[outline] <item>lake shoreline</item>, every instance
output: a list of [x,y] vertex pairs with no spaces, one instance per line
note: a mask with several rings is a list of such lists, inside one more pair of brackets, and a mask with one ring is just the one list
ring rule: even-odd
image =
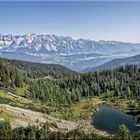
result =
[[[133,119],[132,118],[133,116],[126,113],[122,111],[115,106],[109,104],[105,102],[101,102],[103,103],[99,103],[96,108],[96,112],[93,113],[92,117],[93,121],[93,125],[94,127],[97,126],[97,129],[101,131],[105,131],[104,130],[109,134],[112,135],[116,134],[118,130],[118,126],[120,126],[122,124],[126,124],[128,128],[129,129],[133,131],[137,131],[140,129],[135,125],[137,120],[135,119],[137,118]],[[112,117],[112,120],[110,120],[110,117]],[[101,124],[103,123],[104,125]],[[125,121],[126,120],[128,121]]]
[[100,104],[104,104],[106,102],[103,101],[99,103],[95,106],[95,111],[96,112],[92,113],[91,118],[92,121],[89,123],[92,125],[93,129],[94,132],[99,135],[107,137],[109,136],[113,136],[113,134],[109,133],[106,131],[100,130],[96,128],[95,127],[93,123],[93,121],[95,113],[96,113],[100,110],[99,106]]

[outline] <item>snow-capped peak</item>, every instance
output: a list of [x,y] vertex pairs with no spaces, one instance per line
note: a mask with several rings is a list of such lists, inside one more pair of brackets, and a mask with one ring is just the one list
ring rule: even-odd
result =
[[[88,53],[104,53],[120,51],[121,50],[122,52],[122,46],[123,44],[125,50],[130,48],[129,43],[124,43],[113,41],[106,41],[100,40],[102,41],[96,41],[84,39],[81,39],[75,40],[71,37],[58,36],[53,34],[51,35],[37,35],[34,33],[28,33],[30,34],[22,35],[10,35],[12,34],[4,35],[0,34],[0,52],[5,51],[9,52],[12,51],[16,51],[24,53],[24,52],[39,53],[47,53],[66,54],[71,54]],[[131,50],[133,45],[133,49],[137,49],[136,46],[136,44],[131,44]]]

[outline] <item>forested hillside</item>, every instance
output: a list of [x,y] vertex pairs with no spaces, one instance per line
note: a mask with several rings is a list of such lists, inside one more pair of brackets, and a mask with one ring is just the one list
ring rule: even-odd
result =
[[103,64],[99,66],[89,69],[88,71],[100,71],[105,69],[109,69],[107,70],[114,68],[124,65],[125,67],[125,65],[136,64],[139,68],[140,66],[140,54],[134,56],[123,58],[122,58],[118,59],[120,58],[114,59]]
[[[13,90],[17,87],[26,88],[26,95],[30,98],[37,98],[41,100],[56,100],[62,103],[68,103],[80,101],[80,97],[99,96],[106,93],[106,96],[111,97],[134,98],[140,98],[140,69],[136,65],[132,65],[122,66],[118,68],[111,70],[106,70],[99,72],[80,74],[73,72],[59,65],[49,65],[33,63],[21,61],[10,60],[0,59],[0,87],[15,91]],[[60,96],[62,98],[59,100]]]
[[[90,101],[94,98],[98,97],[105,100],[111,99],[111,102],[116,102],[123,98],[124,101],[129,100],[135,100],[135,102],[130,102],[128,105],[129,108],[129,105],[135,109],[135,113],[139,114],[140,111],[138,105],[140,105],[139,98],[140,100],[140,69],[135,65],[131,65],[123,66],[110,70],[104,70],[100,72],[96,72],[80,74],[72,71],[62,66],[58,65],[53,65],[33,63],[21,61],[12,60],[4,59],[0,59],[0,89],[3,91],[7,91],[17,95],[23,96],[25,98],[35,102],[38,105],[33,104],[25,107],[23,106],[21,107],[43,112],[48,114],[52,114],[57,115],[59,111],[59,116],[65,116],[65,119],[76,118],[74,112],[72,112],[71,107],[79,103],[81,106],[81,102],[87,106],[81,109],[89,111],[88,106],[91,107]],[[36,128],[27,128],[27,130],[22,128],[21,132],[25,133],[31,129],[36,136],[39,133],[43,133],[48,130],[42,128],[40,131]],[[11,99],[6,99],[6,100],[2,97],[0,97],[0,102],[9,104],[9,100],[11,103]],[[15,132],[19,134],[20,129],[11,130],[10,128],[11,137],[15,135]],[[71,134],[59,134],[66,138],[72,138],[67,135]],[[51,138],[53,137],[51,132],[48,132],[47,138]],[[92,136],[84,135],[83,138],[92,138]],[[3,124],[1,125],[7,125],[2,127],[6,127],[10,124]],[[90,98],[89,102],[83,101]],[[80,109],[79,107],[76,111],[77,114]],[[76,135],[82,135],[80,131]],[[79,137],[80,136],[76,136],[78,140]],[[13,106],[16,106],[15,102]],[[64,115],[60,114],[60,109],[62,114]],[[84,114],[90,114],[87,112]],[[58,133],[54,135],[59,135]]]

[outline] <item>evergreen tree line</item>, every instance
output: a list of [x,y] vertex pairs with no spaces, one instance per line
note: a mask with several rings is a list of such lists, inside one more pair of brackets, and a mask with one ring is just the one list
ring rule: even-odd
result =
[[6,88],[7,89],[11,89],[17,87],[22,87],[24,82],[26,82],[26,76],[27,78],[26,72],[24,72],[20,70],[14,66],[13,66],[9,63],[7,63],[4,61],[0,59],[0,87]]
[[94,133],[85,133],[85,132],[78,129],[63,133],[63,132],[58,131],[54,131],[54,132],[50,130],[49,124],[45,124],[40,128],[36,126],[30,126],[30,125],[27,127],[20,127],[12,129],[12,128],[9,122],[4,121],[0,121],[0,139],[13,139],[18,140],[16,139],[25,140],[25,139],[32,140],[39,140],[43,139],[56,140],[61,140],[66,139],[64,140],[70,139],[77,140],[81,139],[79,140],[86,139],[84,140],[91,139],[100,139],[111,140],[117,139],[124,140],[128,139],[127,140],[137,139],[138,140],[140,136],[140,132],[133,133],[129,131],[129,130],[123,123],[119,128],[118,133],[111,136],[111,135],[107,137],[100,136]]
[[[73,102],[79,102],[81,97],[99,96],[104,94],[108,97],[131,98],[140,99],[140,69],[136,65],[132,65],[122,66],[121,67],[109,70],[105,70],[98,72],[92,72],[80,74],[70,71],[59,65],[55,67],[52,65],[48,65],[21,61],[0,59],[0,88],[10,89],[8,90],[14,91],[15,87],[27,87],[26,94],[25,92],[27,98],[37,99],[44,100],[55,101],[59,103],[66,104],[70,104]],[[48,76],[50,78],[43,78]]]
[[86,134],[83,132],[77,129],[66,133],[63,133],[59,131],[58,132],[54,131],[54,132],[50,130],[49,125],[50,124],[45,124],[40,128],[36,126],[30,126],[30,125],[27,127],[21,127],[12,129],[12,128],[9,122],[0,121],[0,139],[18,139],[23,140],[27,139],[29,140],[38,139],[36,140],[45,139],[53,140],[71,139],[100,139],[101,137],[93,133],[94,134]]
[[46,80],[42,79],[35,81],[37,80],[35,80],[29,84],[29,88],[28,89],[30,93],[31,94],[29,94],[31,98],[35,98],[53,100],[57,99],[59,101],[63,103],[79,102],[77,101],[79,101],[81,97],[100,96],[100,95],[105,94],[106,97],[110,98],[110,97],[114,98],[116,97],[130,99],[130,98],[139,99],[140,97],[140,69],[135,65],[130,65],[126,66],[122,66],[118,68],[111,70],[105,70],[100,72],[96,72],[83,74],[79,74],[75,75],[71,74],[71,75],[56,79],[55,80],[51,79]]
[[62,88],[58,85],[56,81],[47,79],[38,79],[40,80],[35,80],[31,82],[30,83],[28,89],[28,93],[26,95],[27,98],[37,99],[50,101],[51,102],[56,102],[62,104],[69,104],[69,105],[74,102],[79,102],[80,100],[80,96],[81,98],[80,91],[79,93],[78,89],[69,90],[68,88]]

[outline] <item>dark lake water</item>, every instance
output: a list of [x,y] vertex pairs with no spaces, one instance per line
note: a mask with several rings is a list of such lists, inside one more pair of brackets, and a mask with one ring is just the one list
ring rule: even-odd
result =
[[93,117],[93,123],[94,127],[100,130],[102,130],[106,131],[110,133],[116,133],[118,131],[119,127],[119,125],[124,124],[128,127],[130,131],[136,131],[140,130],[140,127],[136,126],[137,120],[137,118],[133,116],[126,114],[122,112],[121,112],[115,108],[111,106],[104,104],[100,104],[99,107],[99,111],[96,112]]

